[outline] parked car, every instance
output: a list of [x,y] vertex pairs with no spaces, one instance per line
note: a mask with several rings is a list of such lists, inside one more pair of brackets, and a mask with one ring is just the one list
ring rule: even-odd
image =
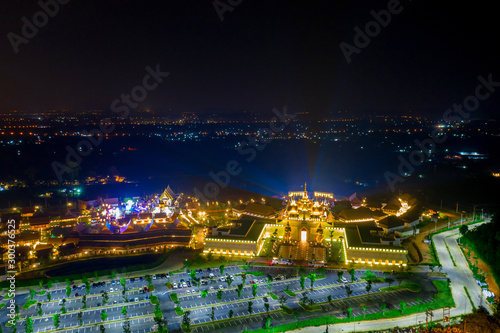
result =
[[139,298],[135,297],[134,300],[135,302],[139,301]]

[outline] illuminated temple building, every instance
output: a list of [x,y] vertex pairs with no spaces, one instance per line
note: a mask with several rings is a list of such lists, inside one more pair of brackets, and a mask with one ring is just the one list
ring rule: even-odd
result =
[[[405,266],[407,261],[407,251],[400,243],[401,239],[397,233],[388,233],[393,230],[391,217],[402,214],[411,208],[408,196],[403,196],[390,202],[389,210],[396,206],[394,212],[388,210],[384,211],[380,208],[367,208],[362,200],[355,201],[358,208],[345,209],[335,216],[330,209],[334,201],[333,193],[307,192],[307,183],[302,191],[289,193],[283,204],[283,208],[274,210],[264,204],[250,204],[237,207],[237,219],[225,227],[211,228],[205,238],[204,252],[219,255],[256,256],[273,254],[273,263],[288,264],[293,262],[315,266],[325,266],[332,262],[342,265],[353,263],[372,266],[372,265]],[[386,221],[391,221],[391,228],[386,226]]]

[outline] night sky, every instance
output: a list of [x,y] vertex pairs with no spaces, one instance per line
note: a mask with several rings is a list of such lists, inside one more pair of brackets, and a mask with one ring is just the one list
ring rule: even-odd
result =
[[[151,108],[158,114],[165,115],[183,112],[240,112],[244,110],[263,113],[287,105],[289,112],[309,112],[320,117],[339,110],[349,110],[356,114],[376,113],[426,115],[438,120],[445,110],[474,92],[478,76],[492,74],[494,80],[500,81],[498,36],[499,28],[497,11],[492,2],[453,2],[453,5],[427,1],[401,1],[402,12],[392,15],[391,22],[347,63],[339,46],[342,41],[353,45],[356,25],[363,30],[366,23],[374,19],[369,11],[387,9],[388,1],[256,1],[244,0],[230,12],[225,12],[222,23],[211,1],[141,1],[73,0],[59,7],[59,12],[26,44],[20,44],[16,55],[8,37],[9,32],[22,36],[23,15],[32,23],[33,17],[42,8],[34,1],[10,1],[0,3],[1,36],[0,51],[0,112],[20,110],[34,112],[50,109],[68,109],[78,112],[84,109],[109,109],[112,101],[142,82],[147,66],[155,67],[158,63],[162,71],[171,73],[138,107],[142,109]],[[477,117],[497,117],[499,91],[480,105]]]

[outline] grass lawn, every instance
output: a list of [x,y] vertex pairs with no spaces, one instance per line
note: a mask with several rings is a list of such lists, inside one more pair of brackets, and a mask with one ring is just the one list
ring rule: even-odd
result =
[[245,274],[250,275],[257,276],[261,276],[266,275],[262,272],[250,272]]
[[22,309],[25,310],[27,309],[38,302],[39,301],[34,300],[31,300],[27,301],[27,302],[23,304]]
[[10,297],[8,293],[4,298],[4,300],[6,300],[12,298],[14,295],[12,293]]
[[48,292],[44,290],[37,293],[38,296],[42,296],[46,294]]
[[5,303],[1,303],[3,304],[0,304],[0,310],[5,306],[7,305]]
[[258,256],[263,257],[272,256],[272,247],[273,243],[271,241],[271,237],[269,237],[264,240],[264,243]]
[[293,291],[285,289],[284,292],[288,294],[288,295],[292,297],[296,297],[297,296]]
[[178,301],[178,297],[177,293],[171,293],[170,296],[171,300],[175,303],[176,303],[180,302]]
[[328,258],[327,260],[330,261],[339,262],[343,261],[344,255],[344,249],[342,245],[342,242],[333,242],[330,248],[331,249],[330,254],[331,254]]
[[313,304],[311,307],[310,305],[299,302],[300,307],[301,307],[307,311],[311,311],[309,312],[320,310],[322,309],[320,305],[316,304]]
[[[367,320],[376,320],[384,318],[392,318],[424,311],[431,309],[435,310],[447,306],[454,307],[455,303],[452,296],[451,291],[448,286],[446,281],[437,280],[432,281],[438,292],[434,297],[434,301],[418,305],[408,306],[403,313],[398,309],[394,309],[382,312],[366,314],[366,319],[363,314],[355,317],[339,319],[332,316],[326,316],[298,321],[294,323],[291,323],[278,326],[273,329],[275,333],[291,331],[300,328],[330,324],[349,322]],[[260,329],[258,330],[252,331],[252,333],[268,333],[266,329]]]
[[365,276],[363,276],[360,278],[364,280],[368,280],[368,279],[372,281],[372,283],[381,283],[385,282],[385,279],[381,277],[369,278]]
[[180,306],[176,306],[178,307],[175,307],[175,311],[178,316],[179,314],[179,316],[184,314],[184,311],[183,310]]
[[286,306],[282,305],[280,305],[280,307],[285,313],[290,315],[293,314],[293,310]]
[[153,295],[154,296],[151,296],[150,300],[151,304],[157,304],[159,301],[157,296]]
[[268,294],[272,299],[277,300],[278,300],[278,296],[275,294],[271,292],[268,292]]
[[418,292],[421,290],[421,286],[417,283],[411,282],[409,283],[403,283],[400,285],[395,285],[393,286],[380,288],[381,291],[391,291],[402,290],[406,289],[414,292]]

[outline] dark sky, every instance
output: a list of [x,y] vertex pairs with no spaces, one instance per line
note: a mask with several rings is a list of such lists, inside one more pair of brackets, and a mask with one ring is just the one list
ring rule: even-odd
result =
[[[211,1],[203,0],[162,1],[72,0],[61,6],[58,13],[26,44],[19,45],[19,53],[15,53],[7,36],[10,31],[21,36],[22,16],[33,22],[33,15],[42,8],[34,1],[9,1],[0,3],[0,111],[21,110],[32,111],[66,108],[76,111],[92,108],[108,109],[113,100],[142,82],[146,66],[160,65],[161,70],[170,72],[170,76],[140,104],[140,108],[152,108],[159,114],[216,111],[239,112],[243,110],[270,112],[272,108],[287,105],[291,112],[309,112],[316,115],[325,115],[332,111],[347,110],[360,114],[370,112],[405,114],[425,114],[439,120],[445,109],[473,93],[478,82],[476,76],[490,74],[500,82],[498,35],[500,31],[496,9],[492,2],[481,1],[447,4],[428,1],[401,1],[402,9],[359,54],[353,54],[351,64],[347,63],[338,45],[343,41],[353,45],[354,27],[358,26],[363,30],[366,23],[373,19],[369,11],[386,9],[389,1],[259,1],[244,0],[230,12],[224,13],[225,20],[221,22]],[[496,117],[500,91],[483,102],[476,114],[481,117]]]

